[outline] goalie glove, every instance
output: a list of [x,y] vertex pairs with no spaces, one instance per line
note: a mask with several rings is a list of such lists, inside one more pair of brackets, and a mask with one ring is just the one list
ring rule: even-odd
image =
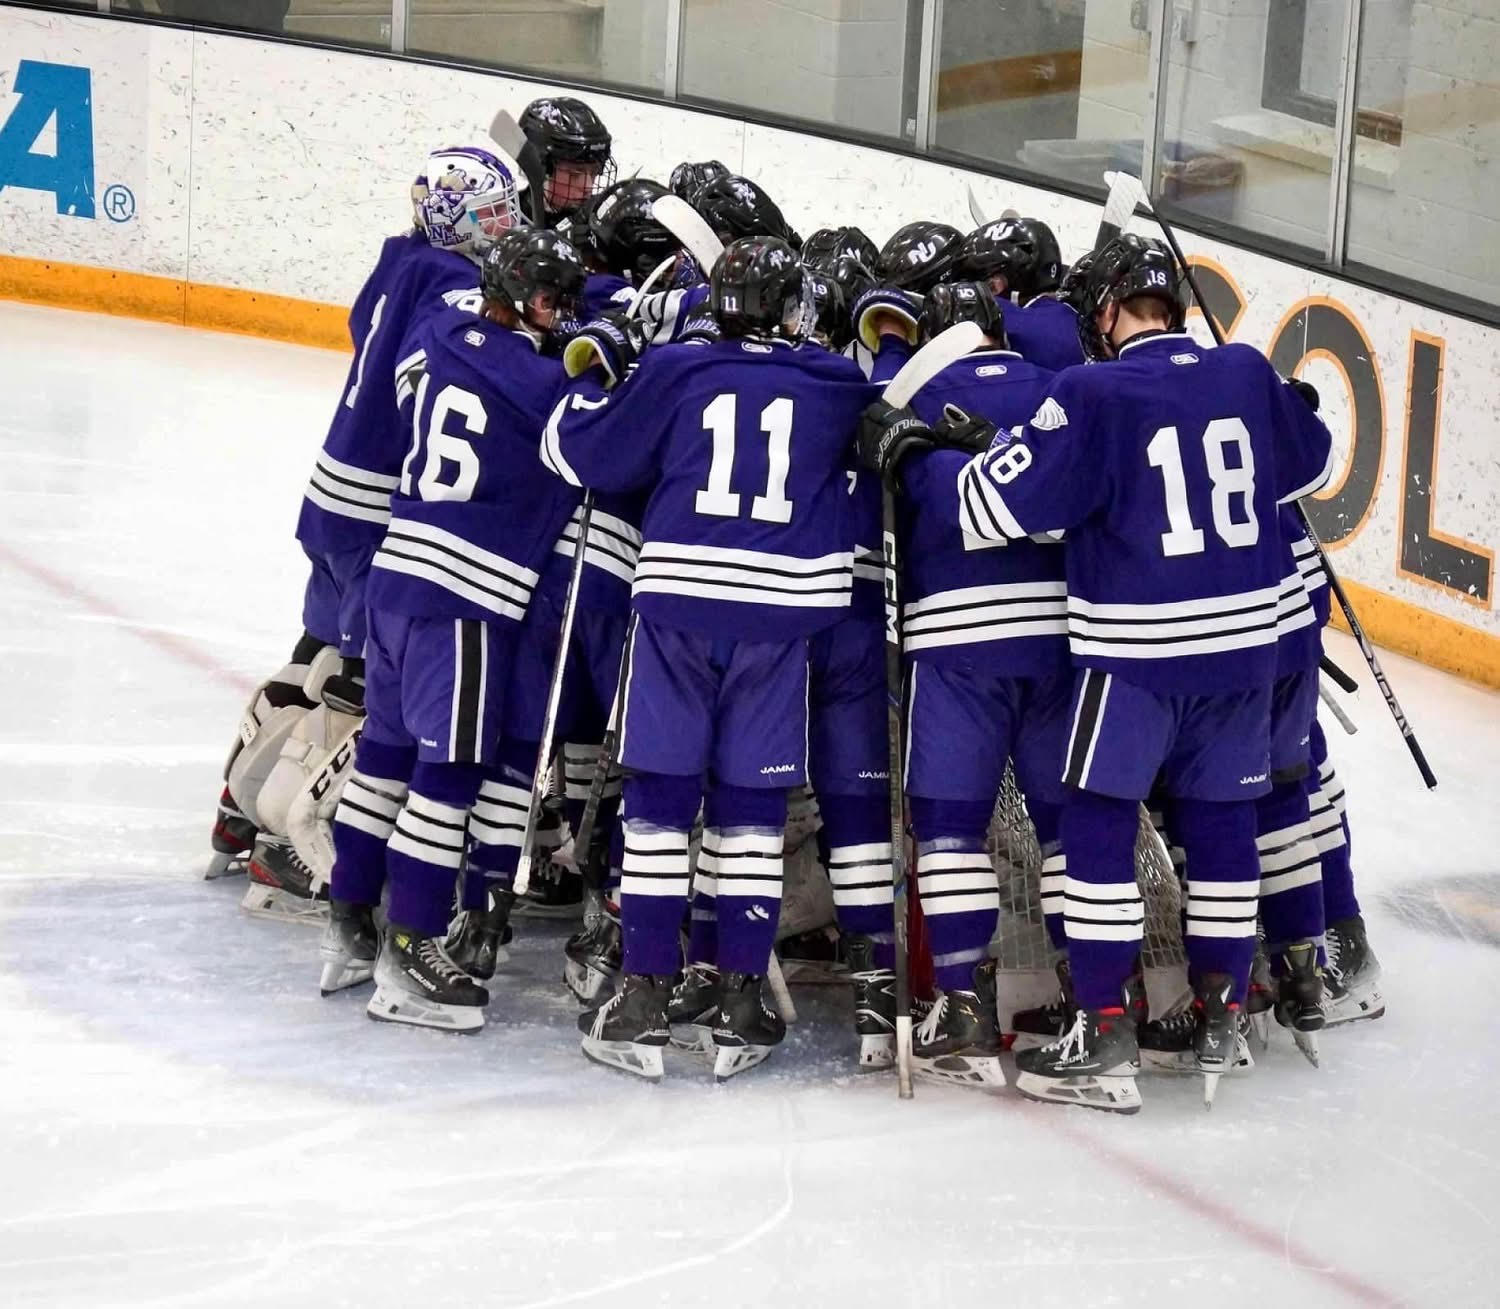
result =
[[857,338],[872,352],[878,352],[882,325],[887,322],[891,323],[908,345],[916,346],[918,339],[918,324],[921,308],[920,299],[906,292],[886,287],[875,287],[866,291],[856,299],[852,312],[852,317]]
[[618,311],[608,311],[585,325],[567,342],[563,356],[564,367],[570,377],[577,377],[596,364],[603,367],[607,375],[607,387],[612,388],[625,378],[645,350],[647,341],[641,324]]
[[902,461],[912,454],[934,448],[933,431],[908,408],[893,406],[883,400],[876,400],[866,409],[861,417],[857,441],[861,462],[880,476],[884,484],[893,491],[900,491],[899,468]]

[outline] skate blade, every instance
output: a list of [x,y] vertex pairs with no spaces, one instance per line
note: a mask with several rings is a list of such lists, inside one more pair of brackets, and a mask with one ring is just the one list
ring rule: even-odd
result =
[[1204,1067],[1199,1070],[1202,1071],[1204,1080],[1203,1093],[1204,1106],[1206,1110],[1212,1110],[1219,1082],[1222,1075],[1222,1069],[1217,1070]]
[[859,1067],[861,1071],[877,1071],[891,1068],[895,1065],[896,1045],[894,1034],[860,1035]]
[[913,1055],[913,1074],[922,1081],[981,1089],[1001,1089],[1007,1084],[998,1056],[945,1055],[931,1058]]
[[564,981],[568,988],[579,1002],[587,1005],[591,1004],[603,993],[613,980],[613,975],[577,962],[569,958],[565,960]]
[[1320,1051],[1317,1033],[1313,1031],[1298,1031],[1294,1029],[1292,1034],[1295,1043],[1299,1051],[1315,1068],[1320,1067]]
[[581,1040],[582,1051],[591,1060],[603,1066],[622,1071],[652,1082],[660,1081],[664,1077],[663,1048],[622,1041],[607,1041],[585,1036]]
[[1257,1044],[1263,1053],[1268,1049],[1270,1029],[1270,1010],[1266,1010],[1249,1014],[1248,1019]]
[[325,997],[373,980],[374,960],[350,960],[340,954],[335,957],[324,957],[320,978],[320,992]]
[[1015,1086],[1022,1095],[1039,1102],[1056,1103],[1131,1115],[1141,1109],[1142,1101],[1134,1075],[1088,1076],[1065,1078],[1051,1078],[1032,1073],[1018,1072]]
[[280,889],[252,881],[247,887],[240,906],[243,911],[252,916],[273,921],[297,923],[318,927],[325,925],[328,920],[328,902],[293,895]]
[[410,994],[402,990],[377,983],[376,990],[366,1008],[367,1015],[373,1020],[468,1034],[479,1031],[485,1023],[482,1006],[439,1004]]
[[[1192,1049],[1181,1051],[1160,1051],[1141,1048],[1140,1053],[1141,1068],[1152,1072],[1180,1075],[1195,1075],[1203,1071]],[[1220,1071],[1228,1075],[1244,1074],[1254,1070],[1255,1062],[1247,1040],[1241,1035],[1237,1040],[1236,1056],[1232,1064]]]
[[763,1062],[775,1047],[767,1045],[718,1046],[715,1054],[714,1075],[716,1082],[721,1083]]
[[676,1023],[671,1025],[670,1043],[673,1048],[694,1054],[706,1055],[713,1051],[714,1047],[711,1023]]
[[212,881],[225,877],[245,874],[248,862],[249,851],[231,853],[215,851],[211,856],[205,868],[204,880]]

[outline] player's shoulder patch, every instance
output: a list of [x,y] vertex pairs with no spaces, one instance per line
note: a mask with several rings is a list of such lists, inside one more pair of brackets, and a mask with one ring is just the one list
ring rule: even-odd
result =
[[1068,419],[1067,413],[1055,397],[1048,396],[1030,421],[1030,425],[1034,430],[1048,431],[1058,429],[1067,425]]

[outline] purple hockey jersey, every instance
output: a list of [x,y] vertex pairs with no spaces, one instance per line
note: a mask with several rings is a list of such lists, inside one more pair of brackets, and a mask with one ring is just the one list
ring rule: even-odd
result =
[[549,410],[565,379],[561,361],[539,354],[532,336],[472,316],[456,306],[425,318],[403,341],[396,395],[411,440],[392,496],[390,525],[372,563],[368,591],[370,608],[417,616],[520,620],[559,536],[580,499],[578,492],[551,475],[536,457],[539,438]]
[[635,374],[613,391],[605,391],[597,368],[577,379],[551,413],[542,444],[543,461],[568,482],[606,492],[651,489],[642,524],[643,543],[632,589],[635,609],[655,622],[735,639],[773,641],[809,634],[838,620],[849,606],[853,563],[848,481],[849,457],[859,413],[877,393],[852,362],[818,347],[738,338],[713,344],[669,346],[647,352]]
[[445,308],[444,293],[474,292],[473,307],[477,309],[478,267],[463,255],[434,248],[420,232],[386,239],[376,266],[360,292],[350,316],[350,328],[356,352],[343,393],[304,496],[296,532],[297,539],[315,552],[347,549],[381,538],[390,516],[390,499],[408,443],[407,431],[398,417],[392,384],[402,340],[424,315]]
[[1012,348],[1029,362],[1052,371],[1083,364],[1085,360],[1078,332],[1078,316],[1070,305],[1044,294],[1023,305],[1006,303],[1002,306],[1007,334]]
[[1277,506],[1317,489],[1329,477],[1331,442],[1327,429],[1254,349],[1242,344],[1206,349],[1184,333],[1153,333],[1128,342],[1115,363],[1068,369],[1057,376],[1041,406],[1016,437],[971,460],[960,481],[964,529],[995,540],[1064,529],[1070,641],[1074,661],[1162,692],[1205,694],[1270,684],[1275,674],[1277,625],[1287,567]]
[[[903,649],[907,656],[930,663],[962,662],[1005,676],[1032,676],[1055,671],[1067,664],[1067,597],[1062,549],[1056,544],[979,538],[960,529],[959,481],[969,459],[963,452],[940,449],[908,458],[902,466],[903,604]],[[1026,422],[1042,402],[1053,375],[1009,350],[978,350],[948,367],[918,392],[910,406],[929,425],[939,421],[947,404],[992,421],[1005,432]],[[875,380],[888,381],[911,354],[901,342],[887,336],[876,365]]]
[[1328,621],[1330,599],[1326,576],[1313,543],[1304,530],[1295,509],[1284,504],[1279,510],[1279,528],[1284,544],[1282,589],[1279,601],[1277,632],[1277,666],[1279,675],[1316,667],[1322,655],[1322,629]]

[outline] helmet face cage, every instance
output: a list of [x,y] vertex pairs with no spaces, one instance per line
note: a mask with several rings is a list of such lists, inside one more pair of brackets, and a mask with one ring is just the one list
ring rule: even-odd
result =
[[433,152],[412,189],[415,222],[433,246],[463,253],[481,252],[509,230],[523,222],[517,198],[517,184],[508,167],[494,155],[480,148],[467,147]]

